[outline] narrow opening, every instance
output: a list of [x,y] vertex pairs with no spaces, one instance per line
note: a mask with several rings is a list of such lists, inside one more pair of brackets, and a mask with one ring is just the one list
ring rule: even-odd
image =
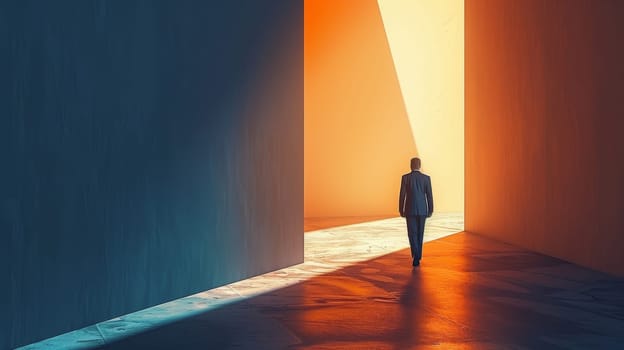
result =
[[304,45],[305,49],[304,79],[305,83],[304,105],[305,117],[304,215],[307,229],[346,224],[398,216],[398,194],[401,175],[410,171],[409,160],[416,155],[422,159],[422,170],[431,176],[436,213],[464,213],[464,5],[462,0],[413,0],[323,1],[306,0],[305,5]]

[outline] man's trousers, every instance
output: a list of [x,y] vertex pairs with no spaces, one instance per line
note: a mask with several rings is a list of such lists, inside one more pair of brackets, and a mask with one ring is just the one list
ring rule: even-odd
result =
[[412,257],[415,262],[419,262],[422,257],[422,251],[425,223],[427,216],[421,215],[416,216],[406,216],[408,235],[411,251]]

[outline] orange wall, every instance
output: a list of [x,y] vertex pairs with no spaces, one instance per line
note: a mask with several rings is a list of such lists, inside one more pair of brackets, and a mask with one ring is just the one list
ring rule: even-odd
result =
[[377,3],[375,0],[306,0],[305,4],[304,49],[304,216],[309,217],[383,215],[398,215],[398,193],[401,175],[409,170],[409,159],[416,155],[416,149]]
[[465,81],[466,197],[466,231],[482,234],[603,271],[624,276],[624,214],[624,142],[621,135],[624,130],[624,45],[623,0],[605,0],[545,1],[541,0],[501,1],[470,0],[465,3]]

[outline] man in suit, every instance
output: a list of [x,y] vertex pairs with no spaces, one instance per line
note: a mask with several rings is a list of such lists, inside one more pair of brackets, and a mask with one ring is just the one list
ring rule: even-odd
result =
[[433,214],[433,202],[431,182],[430,177],[420,172],[421,162],[419,158],[411,158],[411,167],[412,171],[402,176],[399,198],[399,211],[401,216],[406,218],[409,242],[411,247],[412,263],[413,266],[419,266],[422,255],[422,250],[425,220]]

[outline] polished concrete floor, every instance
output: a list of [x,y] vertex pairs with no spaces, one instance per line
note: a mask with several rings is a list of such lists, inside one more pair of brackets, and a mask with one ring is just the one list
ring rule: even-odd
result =
[[403,219],[395,218],[306,232],[306,261],[302,264],[208,291],[31,345],[27,349],[77,349],[81,348],[120,349],[624,349],[624,281],[556,259],[467,233],[452,234],[462,229],[461,215],[437,215],[428,221],[423,261],[419,268],[411,268]]

